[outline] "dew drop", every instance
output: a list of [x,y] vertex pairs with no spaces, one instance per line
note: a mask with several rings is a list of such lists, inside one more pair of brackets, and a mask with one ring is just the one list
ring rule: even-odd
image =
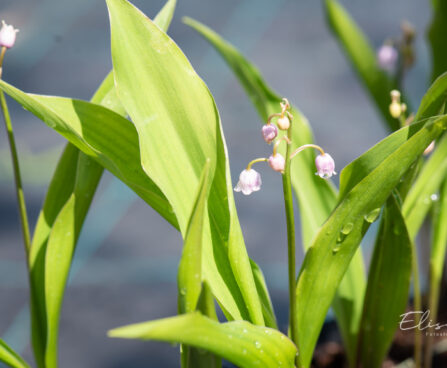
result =
[[261,343],[259,341],[255,341],[255,345],[258,350],[261,346]]
[[187,291],[188,290],[184,287],[183,286],[180,290],[180,294],[182,295],[186,295]]
[[346,224],[342,227],[341,232],[342,234],[347,235],[353,230],[354,224],[351,222],[350,222]]
[[376,208],[367,214],[364,218],[368,223],[371,223],[375,222],[378,218],[380,213],[380,208]]
[[333,254],[334,254],[338,253],[341,247],[339,246],[332,249]]
[[398,226],[394,226],[393,229],[393,233],[396,235],[400,235],[401,231],[400,227]]
[[435,193],[431,195],[430,198],[432,201],[437,201],[439,199],[437,193],[436,195]]

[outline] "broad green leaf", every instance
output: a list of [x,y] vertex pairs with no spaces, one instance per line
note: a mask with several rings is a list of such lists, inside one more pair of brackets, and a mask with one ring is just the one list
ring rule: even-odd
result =
[[251,265],[253,272],[257,289],[259,295],[261,300],[263,313],[266,327],[277,328],[279,327],[277,325],[273,307],[266,285],[265,279],[263,274],[260,268],[255,262],[251,261]]
[[29,262],[30,282],[30,304],[32,341],[36,363],[40,367],[44,367],[47,332],[46,328],[45,285],[45,260],[46,246],[51,229],[58,214],[70,197],[73,190],[76,174],[77,164],[80,152],[75,146],[68,144],[64,150],[60,158],[48,190],[43,207],[37,221],[33,236]]
[[[447,177],[441,186],[439,197],[439,204],[436,204],[433,219],[432,236],[430,258],[429,283],[429,302],[428,309],[430,312],[430,317],[433,321],[434,325],[438,320],[438,313],[440,293],[445,262],[447,247]],[[426,341],[426,367],[430,366],[427,363],[432,361],[433,336],[429,334]]]
[[447,175],[447,135],[444,135],[437,144],[435,150],[422,169],[414,184],[410,190],[403,205],[402,212],[405,218],[410,236],[414,240],[433,203],[433,197],[437,192],[441,184]]
[[186,344],[215,353],[242,368],[261,367],[269,368],[286,367],[293,368],[296,351],[296,347],[289,339],[277,330],[264,327],[257,326],[245,321],[228,322],[221,324],[197,313],[193,313],[119,328],[110,331],[108,336],[130,339],[155,340]]
[[[315,156],[312,151],[304,151],[292,161],[291,181],[300,207],[304,250],[308,248],[313,238],[336,204],[336,193],[331,183],[314,175],[315,166],[314,162]],[[239,79],[264,122],[272,112],[277,112],[281,98],[267,86],[257,68],[243,57],[239,51],[206,26],[190,18],[184,18],[184,22],[201,34],[223,57]],[[360,319],[365,283],[364,269],[362,255],[359,249],[334,299],[333,307],[349,354],[352,358],[355,350],[355,337]],[[296,148],[301,145],[313,142],[312,132],[306,119],[295,107],[293,111],[294,118],[293,144]],[[263,307],[269,305],[264,297]],[[273,310],[269,308],[265,312]]]
[[407,303],[412,269],[412,242],[407,231],[404,218],[401,213],[399,205],[395,197],[391,194],[384,209],[381,225],[378,232],[370,268],[364,304],[363,314],[358,338],[359,344],[359,352],[358,361],[363,368],[380,368],[391,344],[401,316],[405,309]]
[[76,170],[76,177],[73,192],[67,202],[59,213],[52,227],[46,248],[45,263],[45,300],[47,328],[47,336],[45,362],[45,367],[57,367],[57,348],[60,314],[65,288],[77,241],[85,218],[100,178],[102,174],[102,170],[96,170],[96,175],[92,175],[90,168],[91,164],[98,165],[95,162],[91,163],[91,158],[80,153],[78,160],[78,164]]
[[348,59],[357,73],[358,76],[364,84],[371,97],[374,101],[378,110],[391,131],[399,129],[400,125],[398,120],[391,117],[389,112],[390,96],[390,92],[393,88],[393,82],[379,66],[377,62],[375,52],[367,38],[356,23],[338,1],[334,0],[324,0],[327,21],[334,35],[340,43],[344,50]]
[[447,117],[443,116],[433,122],[427,122],[423,128],[410,131],[406,142],[389,155],[346,194],[320,230],[305,257],[298,280],[297,291],[297,303],[300,361],[304,368],[309,366],[315,345],[329,307],[338,286],[350,262],[356,251],[361,239],[369,226],[378,216],[380,208],[386,200],[393,188],[398,184],[401,177],[421,154],[431,141],[437,138],[447,127]]
[[[77,226],[81,227],[90,203],[94,192],[102,172],[103,167],[68,143],[60,160],[49,187],[47,195],[34,232],[33,241],[29,262],[30,266],[30,301],[32,332],[32,342],[37,365],[41,367],[45,366],[44,360],[47,339],[44,277],[45,273],[45,256],[46,248],[51,229],[58,214],[65,208],[65,212],[69,208],[83,207],[86,211],[78,212],[76,220]],[[110,72],[98,89],[93,97],[92,102],[101,104],[125,117],[125,112],[116,94],[114,86],[113,73]],[[176,0],[169,0],[153,21],[166,31],[168,29],[175,8]],[[89,181],[91,187],[86,187],[87,195],[71,197],[75,184],[77,167],[85,179]],[[60,229],[70,225],[62,223],[63,219],[69,219],[73,217],[65,215],[58,218]],[[72,237],[69,247],[73,248],[77,242],[77,237]],[[51,332],[51,338],[57,338],[57,331]],[[63,274],[68,273],[69,268],[63,269],[59,268]],[[55,348],[47,353],[56,355]],[[66,275],[60,278],[65,283]],[[68,200],[76,202],[68,205]],[[54,313],[60,315],[60,310]],[[50,342],[54,346],[56,341]],[[62,294],[56,298],[62,298]],[[89,180],[90,176],[94,180]]]
[[204,218],[206,214],[206,207],[209,182],[209,161],[207,161],[203,170],[199,184],[199,189],[197,193],[185,236],[182,254],[179,267],[178,274],[179,310],[180,314],[195,312],[201,292],[202,276],[202,246]]
[[[117,94],[138,131],[141,153],[141,161],[145,171],[163,192],[171,205],[178,220],[180,230],[184,237],[193,202],[192,194],[197,187],[200,174],[206,158],[210,158],[210,169],[214,176],[209,197],[209,222],[205,222],[204,258],[204,275],[221,306],[234,318],[240,318],[247,310],[250,320],[257,324],[264,324],[261,305],[234,207],[224,142],[220,129],[220,120],[213,98],[203,81],[199,78],[182,52],[171,39],[130,3],[124,0],[108,0],[112,41],[112,56]],[[221,254],[216,258],[217,247]],[[223,271],[229,265],[231,269]]]
[[447,51],[445,45],[445,35],[447,31],[447,2],[440,0],[432,0],[431,2],[433,6],[433,15],[432,22],[428,30],[428,34],[427,34],[430,44],[430,48],[432,59],[432,73],[431,77],[434,81],[438,76],[447,71]]
[[[190,347],[189,349],[190,353],[190,367],[197,368],[222,368],[222,363],[221,358],[209,352]],[[214,299],[211,291],[209,287],[206,282],[203,282],[201,294],[198,303],[197,307],[197,311],[201,312],[205,316],[213,320],[218,322],[218,318],[215,309]]]
[[2,340],[0,338],[0,362],[2,362],[7,364],[11,367],[16,368],[29,368],[29,365],[15,352]]
[[[192,212],[189,220],[184,242],[183,249],[178,272],[178,298],[179,314],[191,313],[196,311],[201,294],[202,288],[202,246],[204,218],[206,217],[206,211],[207,197],[209,190],[209,159],[205,165],[200,179],[198,192],[197,192]],[[182,367],[199,367],[209,363],[209,360],[214,361],[212,355],[202,356],[193,348],[183,345],[181,347],[181,357]]]
[[129,186],[141,197],[173,225],[177,227],[176,219],[169,204],[161,191],[145,173],[141,167],[139,151],[138,136],[133,124],[126,119],[112,111],[99,105],[83,101],[64,98],[27,94],[0,80],[0,88],[52,128],[58,132],[84,153],[94,159]]

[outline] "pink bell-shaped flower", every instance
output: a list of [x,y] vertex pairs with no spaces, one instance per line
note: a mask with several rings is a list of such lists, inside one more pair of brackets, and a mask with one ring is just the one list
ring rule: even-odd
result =
[[245,195],[248,195],[255,191],[259,191],[262,183],[260,174],[253,169],[246,169],[241,172],[239,177],[239,181],[234,189],[237,192],[241,192]]
[[0,30],[0,47],[5,47],[9,49],[9,48],[13,47],[16,39],[16,33],[19,31],[12,26],[13,25],[7,25],[3,20],[2,23],[2,27]]
[[377,60],[381,68],[387,71],[393,71],[396,67],[397,62],[398,58],[398,52],[392,45],[384,44],[379,49],[377,53]]
[[272,124],[267,124],[262,127],[262,134],[265,141],[266,142],[269,144],[277,137],[278,131],[276,125]]
[[315,164],[317,169],[317,171],[316,175],[318,175],[322,178],[326,179],[331,177],[336,174],[335,169],[335,163],[333,159],[328,153],[324,153],[317,156],[315,160]]
[[270,156],[268,160],[268,163],[271,168],[275,171],[283,173],[285,168],[285,159],[281,154],[277,153],[275,154]]

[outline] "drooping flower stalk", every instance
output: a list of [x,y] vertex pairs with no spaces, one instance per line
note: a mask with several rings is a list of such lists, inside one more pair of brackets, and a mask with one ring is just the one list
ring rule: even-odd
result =
[[[296,246],[295,225],[293,201],[291,181],[291,168],[290,145],[288,143],[286,150],[284,174],[282,174],[283,184],[283,190],[285,207],[287,231],[288,266],[288,277],[289,299],[289,315],[290,331],[291,339],[298,348],[298,320],[296,310]],[[292,126],[290,126],[287,132],[287,136],[291,141],[292,131]],[[299,367],[299,359],[297,356],[296,363],[297,367]]]
[[[272,155],[267,158],[262,157],[252,160],[240,174],[239,181],[234,189],[236,191],[248,195],[255,191],[260,190],[261,184],[261,178],[259,173],[252,169],[253,164],[266,161],[273,170],[282,174],[287,231],[288,275],[289,303],[289,313],[290,335],[291,339],[298,348],[298,316],[296,313],[296,284],[297,280],[296,265],[296,246],[295,225],[293,199],[291,181],[291,160],[300,152],[308,148],[320,150],[320,155],[316,156],[315,163],[317,170],[316,174],[322,178],[327,179],[336,174],[334,161],[330,155],[326,153],[320,146],[313,144],[306,144],[298,148],[291,152],[293,117],[289,110],[290,106],[288,100],[284,98],[280,104],[282,112],[273,114],[269,116],[266,124],[262,129],[262,134],[265,141],[270,144],[276,139],[273,149]],[[282,142],[286,142],[287,146],[285,156],[277,152],[279,147]],[[286,134],[277,139],[278,129],[286,131]],[[302,367],[298,356],[296,357],[296,367]],[[276,125],[272,120],[276,118]]]
[[[10,115],[4,93],[0,89],[0,103],[8,138],[10,149],[15,182],[17,199],[22,230],[23,239],[26,253],[28,260],[31,246],[31,242],[25,198],[23,188],[18,155]],[[0,39],[2,46],[0,57],[0,80],[2,75],[2,69],[4,57],[7,49],[13,46],[15,41],[15,34],[18,32],[11,26],[7,26],[5,23],[0,33]]]

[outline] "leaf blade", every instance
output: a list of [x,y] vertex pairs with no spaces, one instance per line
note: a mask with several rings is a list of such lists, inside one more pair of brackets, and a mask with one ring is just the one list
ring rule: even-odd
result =
[[385,207],[381,225],[377,237],[371,264],[364,304],[363,314],[359,332],[359,363],[366,368],[380,368],[390,346],[401,315],[405,310],[408,298],[412,269],[412,242],[407,230],[405,222],[397,201],[395,197],[391,195]]
[[3,362],[14,368],[29,368],[30,366],[14,351],[1,339],[0,340],[0,362]]
[[[369,226],[370,215],[382,206],[392,189],[398,184],[400,179],[429,143],[440,135],[447,126],[447,119],[445,116],[433,122],[428,123],[420,129],[415,129],[416,133],[412,134],[404,144],[385,159],[346,194],[327,221],[321,228],[312,246],[306,254],[298,280],[297,293],[298,300],[297,304],[300,350],[300,358],[304,367],[309,366],[313,350],[326,314],[337,287],[343,276],[364,234]],[[343,233],[343,228],[350,223],[350,230],[347,235]],[[305,322],[312,319],[312,325]]]
[[197,313],[194,313],[123,327],[109,331],[109,336],[114,337],[172,342],[182,343],[210,351],[242,367],[292,367],[296,351],[294,344],[285,336],[276,330],[253,325],[245,321],[231,322],[220,324]]
[[[336,204],[336,192],[330,182],[322,180],[313,174],[315,156],[312,152],[304,151],[292,161],[292,185],[298,200],[301,215],[304,250],[307,249],[316,233]],[[241,83],[262,119],[267,120],[268,116],[275,111],[282,99],[266,84],[257,68],[252,64],[233,46],[208,27],[186,16],[182,21],[194,29],[212,45],[226,61]],[[360,319],[365,285],[365,275],[362,256],[359,249],[337,293],[333,306],[349,355],[353,357],[356,348],[355,337]],[[305,117],[295,107],[292,114],[295,118],[292,142],[296,147],[313,141],[312,132]],[[266,315],[273,315],[272,309],[268,307],[268,302],[265,298],[263,304],[266,308]]]
[[[225,282],[238,283],[226,294],[235,294],[239,290],[244,302],[244,306],[239,302],[237,315],[246,308],[251,320],[258,324],[264,324],[261,306],[235,212],[231,210],[232,198],[227,185],[229,176],[227,166],[217,162],[227,162],[218,113],[212,97],[206,86],[196,73],[183,53],[167,35],[161,31],[135,7],[125,0],[108,0],[112,39],[112,58],[117,92],[138,131],[141,151],[141,160],[145,171],[163,191],[171,204],[179,222],[180,231],[184,235],[192,204],[190,193],[197,187],[200,172],[206,158],[210,158],[211,172],[216,173],[210,194],[210,217],[208,239],[205,243],[207,247],[228,246],[228,260],[232,271],[219,289],[215,287],[215,282],[210,281],[213,293],[220,302],[226,300],[234,305],[234,300],[222,296],[222,290],[228,289]],[[180,187],[176,182],[183,182]]]

